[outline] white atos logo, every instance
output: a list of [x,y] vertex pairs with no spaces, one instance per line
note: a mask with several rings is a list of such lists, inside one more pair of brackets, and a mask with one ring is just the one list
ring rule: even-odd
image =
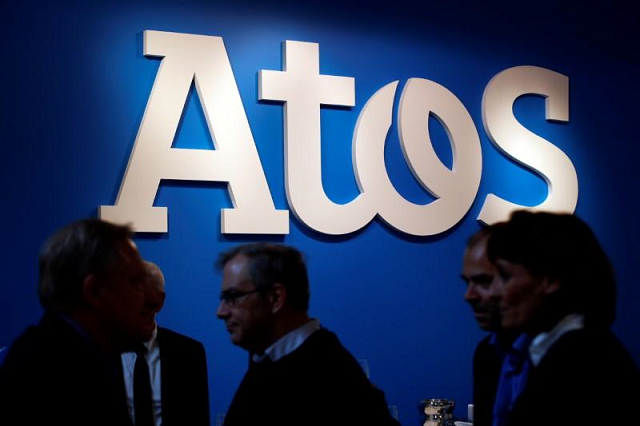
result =
[[[437,199],[425,205],[413,204],[397,193],[388,176],[384,160],[385,139],[392,122],[392,109],[398,81],[390,83],[378,90],[363,107],[353,133],[353,166],[360,194],[347,204],[336,204],[325,195],[321,175],[320,105],[355,106],[355,78],[319,74],[319,46],[315,43],[285,41],[283,71],[260,70],[259,75],[259,100],[284,101],[285,184],[289,206],[300,221],[318,232],[335,235],[351,233],[365,226],[377,215],[393,227],[405,233],[420,236],[439,234],[454,226],[470,208],[478,190],[482,169],[480,139],[469,113],[457,97],[438,83],[422,78],[409,78],[401,94],[398,115],[399,138],[406,161],[418,182]],[[221,210],[221,232],[233,234],[286,234],[290,231],[288,211],[275,209],[222,38],[218,37],[153,31],[144,31],[144,56],[163,57],[135,142],[115,205],[99,207],[100,218],[119,223],[131,223],[136,232],[168,232],[167,208],[152,206],[161,179],[227,182],[234,208]],[[573,213],[578,199],[578,179],[572,162],[559,148],[520,125],[512,113],[513,102],[521,95],[536,94],[546,97],[546,119],[567,122],[569,114],[567,77],[547,69],[531,66],[519,66],[499,72],[486,86],[482,102],[483,125],[490,139],[506,155],[543,176],[549,188],[547,199],[533,209]],[[179,149],[171,147],[192,81],[195,85],[216,150]],[[436,117],[447,132],[453,151],[452,171],[443,165],[433,149],[426,124],[430,113]],[[506,219],[512,210],[524,208],[489,193],[477,219],[489,224]]]

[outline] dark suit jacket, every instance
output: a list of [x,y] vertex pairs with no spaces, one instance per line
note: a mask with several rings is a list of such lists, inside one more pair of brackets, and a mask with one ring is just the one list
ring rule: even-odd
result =
[[320,329],[312,334],[299,348],[275,362],[257,364],[252,363],[237,391],[225,418],[225,426],[275,425],[280,426],[319,426],[340,425],[353,426],[364,425],[369,426],[398,425],[390,415],[384,394],[370,383],[359,364],[341,344],[334,334],[325,329]]
[[160,350],[161,368],[162,421],[163,426],[210,426],[208,383],[207,368],[204,346],[200,342],[167,329],[159,327],[157,338]]
[[111,357],[102,352],[99,348],[65,320],[53,314],[45,314],[37,326],[29,327],[12,345],[0,370],[0,422],[4,425],[28,425],[103,426],[132,426],[128,413],[121,369],[120,357]]
[[492,422],[492,416],[503,359],[495,345],[490,343],[493,335],[487,335],[477,346],[474,354],[473,363],[473,393],[474,415],[474,426],[491,426]]
[[525,390],[516,402],[507,423],[514,426],[607,425],[633,424],[635,416],[635,408],[640,398],[640,376],[638,368],[627,351],[610,331],[597,331],[586,328],[566,333],[550,348],[537,367],[530,369]]

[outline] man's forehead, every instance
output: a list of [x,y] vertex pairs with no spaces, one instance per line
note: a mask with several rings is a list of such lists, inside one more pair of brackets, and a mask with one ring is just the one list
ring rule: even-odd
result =
[[245,256],[239,253],[227,262],[224,267],[222,285],[224,289],[245,287],[251,285],[249,274],[249,259]]
[[487,246],[488,238],[482,238],[470,246],[466,248],[465,253],[464,252],[465,257],[474,258],[483,258],[487,257]]
[[248,266],[249,262],[249,258],[242,254],[238,254],[233,257],[225,264],[224,269],[227,271],[238,274],[243,272]]
[[498,271],[495,265],[490,262],[487,256],[465,256],[462,267],[462,277],[470,280],[474,280],[478,277],[494,276],[498,274]]

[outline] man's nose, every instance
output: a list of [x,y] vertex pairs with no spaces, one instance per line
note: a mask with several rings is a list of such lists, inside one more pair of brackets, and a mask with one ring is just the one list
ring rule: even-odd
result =
[[216,311],[216,314],[219,319],[223,319],[228,318],[229,314],[229,311],[224,301],[220,301]]
[[478,299],[478,295],[476,291],[475,284],[470,282],[467,286],[464,296],[465,301],[469,302],[470,303]]

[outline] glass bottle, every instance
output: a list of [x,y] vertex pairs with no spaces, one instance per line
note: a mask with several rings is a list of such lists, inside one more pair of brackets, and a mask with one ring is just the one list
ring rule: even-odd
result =
[[425,418],[424,426],[454,426],[455,424],[453,418],[453,411],[455,404],[453,400],[438,398],[434,399],[429,399],[422,401],[421,405]]

